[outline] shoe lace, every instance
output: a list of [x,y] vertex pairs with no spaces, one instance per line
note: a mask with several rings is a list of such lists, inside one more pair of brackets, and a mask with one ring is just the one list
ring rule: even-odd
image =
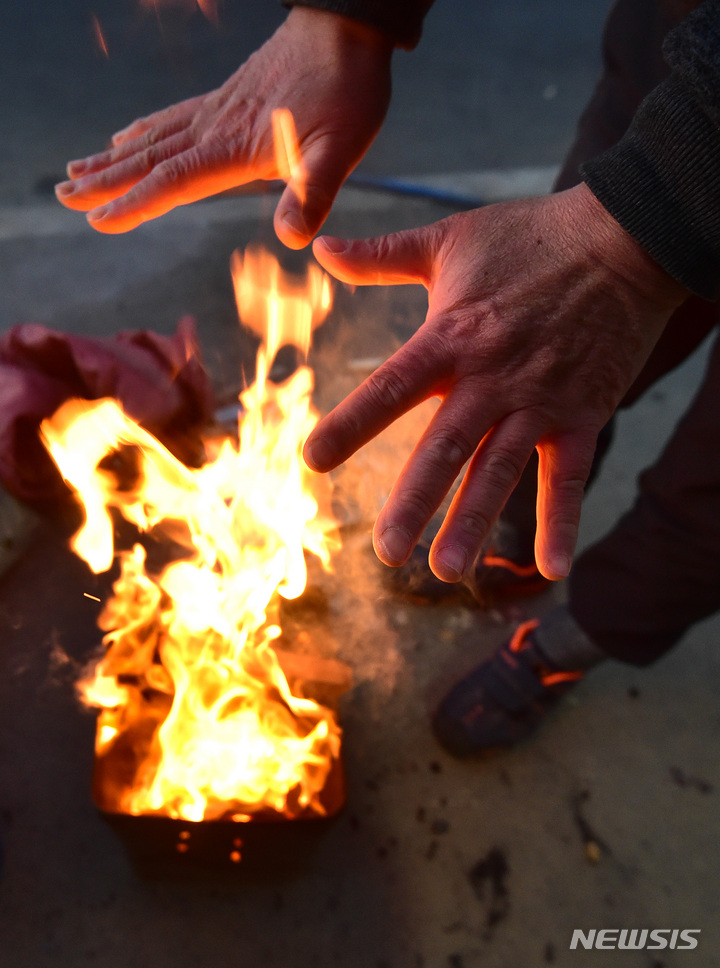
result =
[[528,565],[520,565],[510,559],[496,555],[488,554],[483,556],[482,561],[484,566],[491,567],[500,567],[509,571],[517,577],[533,577],[539,574],[536,564],[534,562]]
[[[508,645],[509,651],[516,654],[522,652],[530,646],[529,635],[540,623],[540,619],[534,618],[518,625]],[[584,676],[584,670],[559,670],[553,671],[540,668],[536,671],[543,685],[548,687],[565,682],[576,681]]]
[[518,653],[528,648],[530,644],[528,640],[530,633],[540,624],[540,620],[535,618],[520,624],[515,631],[512,636],[508,646],[509,650],[514,653]]

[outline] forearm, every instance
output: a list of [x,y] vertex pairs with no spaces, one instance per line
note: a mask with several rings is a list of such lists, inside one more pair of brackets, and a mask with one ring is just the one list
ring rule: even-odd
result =
[[707,0],[669,34],[663,51],[673,73],[643,101],[628,132],[617,145],[580,168],[587,186],[627,232],[678,282],[707,300],[720,298],[720,0]]
[[413,49],[419,41],[424,17],[434,0],[282,0],[285,7],[307,7],[329,11],[366,24],[378,30],[391,38],[395,46],[407,49]]

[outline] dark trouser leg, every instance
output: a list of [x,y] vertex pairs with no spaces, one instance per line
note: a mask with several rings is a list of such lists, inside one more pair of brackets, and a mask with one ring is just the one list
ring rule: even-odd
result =
[[716,341],[704,381],[693,403],[683,417],[657,463],[639,477],[640,494],[632,510],[624,516],[612,532],[578,559],[569,579],[569,605],[572,616],[597,645],[613,657],[638,664],[649,663],[671,648],[691,625],[720,609],[720,341]]

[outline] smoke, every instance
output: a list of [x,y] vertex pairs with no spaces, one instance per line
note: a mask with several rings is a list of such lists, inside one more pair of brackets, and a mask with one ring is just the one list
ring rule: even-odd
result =
[[[400,418],[333,473],[335,513],[341,524],[343,548],[334,561],[335,574],[327,579],[330,619],[340,658],[352,667],[356,688],[371,682],[370,714],[376,719],[408,672],[407,659],[412,650],[411,630],[397,619],[402,614],[387,587],[390,569],[378,562],[372,547],[371,535],[373,524],[403,466],[438,405],[438,400],[429,400]],[[374,289],[354,292],[339,290],[331,320],[317,333],[310,361],[316,375],[316,403],[322,413],[327,413],[400,346],[425,317],[425,290],[404,291],[401,299],[394,290]]]

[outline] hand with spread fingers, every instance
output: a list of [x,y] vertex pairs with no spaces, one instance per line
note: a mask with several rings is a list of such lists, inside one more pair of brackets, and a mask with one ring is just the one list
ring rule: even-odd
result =
[[541,573],[552,580],[568,575],[575,546],[584,487],[591,465],[597,435],[640,370],[672,312],[688,292],[666,274],[612,218],[584,185],[552,196],[503,204],[456,215],[427,227],[361,242],[322,238],[314,242],[314,255],[335,277],[353,284],[422,283],[429,291],[427,319],[412,338],[315,428],[306,445],[305,458],[314,470],[329,471],[414,405],[435,394],[443,401],[409,459],[375,525],[374,540],[378,556],[388,565],[402,565],[467,460],[469,465],[431,550],[430,564],[437,577],[456,582],[466,573],[535,448],[540,456],[536,559]]
[[322,224],[343,181],[361,159],[382,124],[390,98],[392,41],[376,29],[334,13],[296,6],[276,33],[218,90],[175,105],[137,121],[114,136],[111,149],[67,165],[70,179],[56,187],[57,198],[68,208],[86,212],[90,226],[104,233],[125,232],[176,207],[257,179],[281,178],[273,147],[273,110],[283,108],[293,115],[303,160],[303,185],[291,178],[275,212],[275,229],[282,242],[295,249],[307,244]]

